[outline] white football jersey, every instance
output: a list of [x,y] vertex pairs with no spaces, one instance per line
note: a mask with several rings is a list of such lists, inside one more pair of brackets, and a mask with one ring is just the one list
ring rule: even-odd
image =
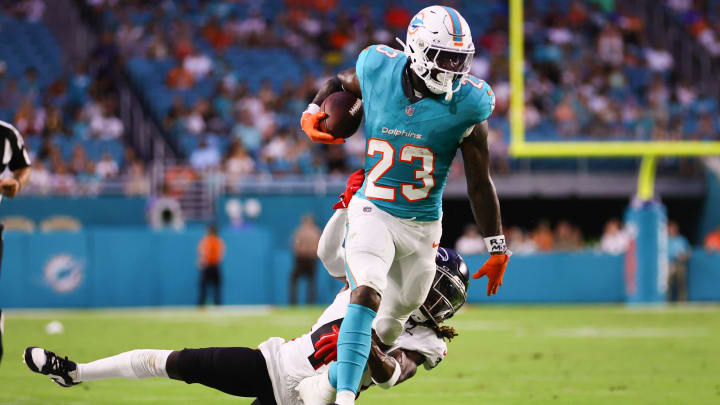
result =
[[[265,358],[275,397],[278,405],[303,405],[297,393],[296,388],[300,381],[308,377],[325,372],[329,366],[313,357],[315,350],[314,345],[325,333],[331,333],[333,324],[339,328],[348,306],[350,295],[350,290],[345,290],[337,295],[334,301],[323,313],[308,333],[287,342],[283,339],[278,337],[272,337],[258,346]],[[390,351],[400,348],[416,351],[425,357],[424,367],[430,369],[436,366],[446,355],[447,346],[443,339],[438,337],[431,329],[421,326],[410,327],[409,323]],[[369,387],[372,382],[367,370],[362,381],[362,387]]]

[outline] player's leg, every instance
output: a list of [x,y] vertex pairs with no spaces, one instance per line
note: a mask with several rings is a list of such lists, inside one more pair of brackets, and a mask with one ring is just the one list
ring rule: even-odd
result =
[[387,283],[387,274],[395,253],[394,241],[387,227],[387,214],[381,211],[367,200],[356,198],[350,202],[348,217],[348,231],[346,241],[347,278],[353,290],[351,294],[348,310],[340,329],[337,346],[337,385],[338,393],[336,401],[339,405],[353,404],[370,351],[372,324],[381,300],[381,295]]
[[24,360],[28,367],[33,371],[50,377],[61,386],[68,387],[82,382],[114,378],[141,379],[155,377],[170,378],[183,381],[189,384],[199,383],[232,395],[259,398],[263,405],[275,404],[271,381],[267,369],[264,358],[259,351],[247,348],[223,348],[185,349],[181,351],[163,350],[135,350],[87,363],[76,363],[66,357],[62,358],[54,353],[37,347],[28,347],[25,352]]
[[264,357],[259,350],[241,347],[225,348],[186,349],[174,352],[169,357],[167,363],[167,372],[170,378],[184,381],[189,384],[198,383],[219,390],[228,394],[243,397],[256,397],[262,405],[276,405],[272,385]]
[[154,377],[168,377],[165,368],[166,361],[172,350],[134,350],[84,364],[74,362],[66,357],[62,358],[53,352],[36,347],[28,347],[25,351],[23,360],[31,371],[48,376],[61,386],[68,387],[86,381],[98,380],[112,378],[140,379]]
[[413,223],[409,224],[403,221],[398,221],[393,224],[398,253],[388,275],[388,286],[376,319],[374,323],[374,327],[379,337],[384,344],[391,346],[400,335],[411,313],[425,301],[436,272],[436,264],[437,242],[441,239],[442,230],[440,221],[425,223]]
[[386,346],[392,346],[400,335],[411,313],[425,301],[435,275],[435,258],[429,259],[427,254],[414,253],[401,259],[397,259],[390,271],[387,288],[374,323],[374,328],[380,339]]

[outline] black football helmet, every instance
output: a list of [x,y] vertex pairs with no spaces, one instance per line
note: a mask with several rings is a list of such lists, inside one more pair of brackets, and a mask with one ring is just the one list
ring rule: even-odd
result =
[[437,325],[450,318],[463,306],[466,301],[469,284],[469,272],[466,264],[462,257],[454,250],[440,247],[437,252],[436,261],[436,273],[431,287],[427,297],[423,304],[411,314],[411,320],[418,324],[429,323]]

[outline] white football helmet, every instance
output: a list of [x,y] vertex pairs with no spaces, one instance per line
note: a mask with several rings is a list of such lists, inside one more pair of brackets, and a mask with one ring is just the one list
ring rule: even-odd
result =
[[[410,22],[405,43],[398,39],[410,59],[410,67],[424,82],[430,91],[436,94],[446,93],[446,100],[450,100],[453,93],[459,89],[459,81],[470,71],[471,63],[475,50],[469,26],[464,18],[454,9],[449,7],[436,5],[425,8],[415,15]],[[457,86],[452,86],[458,80]]]

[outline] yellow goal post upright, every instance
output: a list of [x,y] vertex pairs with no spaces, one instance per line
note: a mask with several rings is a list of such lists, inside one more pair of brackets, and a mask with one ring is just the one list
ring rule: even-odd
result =
[[656,162],[657,157],[666,156],[697,156],[720,155],[720,142],[692,141],[580,141],[573,142],[555,141],[537,141],[529,142],[525,141],[524,112],[525,97],[524,92],[524,44],[523,13],[524,9],[523,0],[509,0],[510,8],[509,34],[510,38],[510,84],[511,88],[510,111],[510,139],[509,152],[512,157],[519,158],[576,158],[581,157],[594,158],[641,157],[642,161],[638,178],[638,197],[646,202],[653,199]]
[[661,303],[666,301],[668,265],[668,242],[666,226],[667,218],[664,206],[654,198],[654,189],[657,158],[664,156],[691,156],[720,155],[720,142],[686,141],[617,141],[613,142],[593,141],[566,142],[560,141],[525,141],[524,108],[525,101],[523,9],[523,0],[509,0],[510,72],[511,97],[510,102],[510,137],[509,154],[515,158],[595,158],[642,157],[638,178],[637,196],[625,213],[625,227],[632,241],[625,253],[624,268],[626,303]]

